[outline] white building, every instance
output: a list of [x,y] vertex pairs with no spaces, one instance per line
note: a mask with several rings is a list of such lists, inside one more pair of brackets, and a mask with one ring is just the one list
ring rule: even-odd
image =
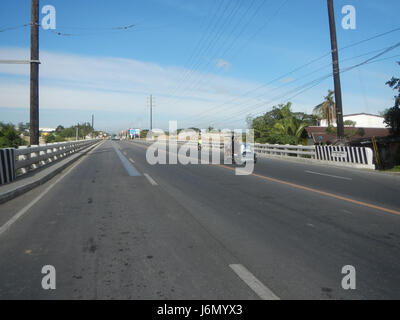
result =
[[[343,120],[344,122],[348,120],[355,122],[355,127],[362,128],[387,128],[387,126],[384,122],[384,117],[376,115],[364,113],[360,113],[356,114],[343,115]],[[320,120],[320,126],[323,127],[328,127],[327,120],[323,119],[324,120]],[[331,124],[336,127],[336,122],[335,122]]]
[[43,132],[47,132],[50,133],[55,131],[57,129],[53,128],[39,128],[39,131]]

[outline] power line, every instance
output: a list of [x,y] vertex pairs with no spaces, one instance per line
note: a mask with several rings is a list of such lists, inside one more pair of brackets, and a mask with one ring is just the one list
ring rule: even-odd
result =
[[[290,100],[307,91],[315,87],[331,77],[332,77],[332,74],[329,74],[313,80],[307,83],[285,93],[277,96],[266,102],[261,103],[253,105],[247,108],[236,113],[232,116],[223,120],[225,121],[233,119],[242,114],[249,112],[250,110],[258,109],[265,106],[265,105],[277,100],[285,97],[288,95],[293,93],[294,95],[286,99],[286,101],[290,101]],[[344,69],[340,72],[342,73],[347,72],[363,65],[377,62],[388,59],[387,58],[378,60],[371,60],[376,58],[373,57],[361,63]],[[258,113],[252,115],[262,114],[264,112],[260,112]],[[385,53],[382,53],[375,57],[380,56]],[[235,122],[239,121],[238,118]],[[393,58],[392,56],[388,58]]]
[[[212,31],[216,29],[214,38],[211,38],[207,45],[200,49],[197,55],[199,58],[203,56],[208,52],[213,49],[216,43],[220,38],[226,25],[230,23],[230,22],[236,14],[243,0],[238,1],[232,8],[226,17],[222,16],[213,27],[214,27]],[[186,75],[182,81],[182,83],[187,83],[191,79],[193,74],[204,64],[201,59],[197,59],[192,67],[186,74]],[[170,100],[171,99],[175,98],[178,91],[182,94],[181,85],[174,91],[174,93],[170,96]],[[227,0],[227,3],[223,12],[226,12],[231,2]]]
[[[299,87],[273,99],[267,102],[270,103],[278,99],[280,99],[288,95],[288,94],[295,93],[294,95],[289,97],[287,101],[305,92],[318,85],[324,81],[332,76],[332,74],[328,74],[317,79],[311,81],[306,84]],[[373,63],[389,59],[398,56],[398,55],[382,59],[375,60],[379,57],[399,47],[400,47],[400,42],[384,50],[378,54],[362,62],[346,68],[342,69],[339,73],[344,73],[352,70],[367,64]],[[235,114],[231,117],[224,119],[225,121],[233,118],[241,114],[247,113],[250,110],[247,107],[245,111],[242,110]],[[256,109],[263,106],[266,103],[262,103],[262,105],[259,104],[250,106],[250,108],[256,107]]]
[[[185,70],[179,75],[178,79],[178,85],[177,85],[172,89],[171,93],[169,93],[166,95],[171,97],[174,95],[170,94],[173,92],[173,94],[179,90],[183,81],[187,76],[190,72],[190,68],[189,68],[192,63],[192,60],[196,57],[196,53],[199,54],[199,51],[202,43],[206,38],[207,33],[215,29],[215,27],[218,23],[216,19],[221,8],[222,8],[224,1],[222,0],[223,1],[219,1],[219,6],[217,8],[214,12],[211,19],[210,19],[208,24],[197,43],[189,57],[184,64],[184,68]],[[206,16],[210,16],[213,11],[213,7],[212,7],[209,12],[210,13]],[[215,1],[215,5],[218,2],[218,1]],[[215,24],[214,22],[215,19]]]
[[[329,67],[331,67],[331,64],[327,64],[322,67],[317,69],[298,78],[292,81],[283,84],[268,91],[270,92],[267,93],[270,93],[289,85],[293,85],[292,84],[310,76],[311,75],[316,73]],[[373,53],[380,52],[387,49],[392,47],[386,47],[378,50],[375,50],[352,57],[341,60],[341,62],[343,62],[356,59]],[[259,98],[265,95],[265,92],[254,97],[251,97],[251,99],[256,99],[260,100]],[[222,112],[222,110],[221,109],[218,113]],[[230,104],[228,107],[231,108]],[[203,116],[204,117],[200,117],[200,119],[205,117]],[[385,60],[387,59],[389,58],[385,58]],[[199,118],[196,119],[199,120]]]
[[24,24],[16,26],[8,27],[0,29],[0,32],[5,32],[18,29],[26,27],[32,25],[29,23],[25,23],[27,24]]
[[[269,20],[268,18],[267,21],[258,31],[259,31],[271,22],[274,17],[275,19],[275,17],[288,1],[289,0],[286,0],[278,9]],[[267,85],[268,85],[268,83],[266,84],[251,90],[245,93],[246,96],[247,94],[255,91]],[[204,112],[201,112],[199,115],[210,111],[208,110]],[[234,98],[233,100],[237,100],[239,98]],[[262,7],[258,7],[257,10],[258,10]],[[256,16],[254,15],[253,15],[252,19]],[[224,52],[228,52],[230,50],[227,50]],[[223,105],[227,104],[225,103],[221,104]],[[217,108],[221,105],[219,105],[215,107],[217,107]],[[209,110],[216,108],[214,107]],[[231,100],[227,102],[228,103],[232,100]],[[194,116],[189,117],[190,118]],[[254,33],[253,36],[255,35]],[[243,32],[243,29],[242,30]]]
[[[283,79],[305,68],[310,65],[314,64],[314,63],[323,59],[331,54],[331,51],[330,51],[310,61],[282,75],[277,77],[270,81],[255,88],[249,90],[239,97],[234,98],[226,102],[219,104],[197,114],[191,116],[183,120],[187,120],[193,118],[197,118],[198,121],[198,117],[215,110],[229,103],[242,99],[249,94],[259,90],[268,86],[275,82]],[[400,27],[399,27],[383,33],[382,33],[343,47],[339,49],[339,51],[347,49],[378,38],[400,30]],[[228,106],[222,109],[228,109],[231,106]]]
[[[251,17],[246,24],[246,18],[245,18],[250,11],[251,7],[255,4],[254,0],[247,8],[247,9],[240,20],[233,28],[230,32],[227,37],[229,40],[233,36],[236,29],[241,25],[242,21],[245,21],[245,23],[242,27],[239,33],[233,38],[228,47],[226,47],[224,53],[224,54],[228,52],[232,47],[248,25],[260,11],[260,10],[267,2],[266,0],[262,1],[261,5],[258,6],[254,13]],[[184,89],[184,90],[179,92],[180,96],[181,95],[190,90],[198,89],[201,84],[202,86],[202,80],[209,75],[206,73],[204,73],[199,75],[198,79],[192,84],[188,84]],[[211,61],[215,60],[218,55],[218,50],[225,48],[224,47],[224,43],[218,49],[213,51],[213,53]],[[200,69],[201,64],[197,64],[195,69],[190,72],[195,73],[196,69]],[[178,96],[174,95],[172,98],[172,101],[176,101]],[[209,70],[213,65],[209,64],[207,70]],[[223,34],[220,31],[218,39]],[[203,63],[204,67],[206,65]],[[220,70],[218,73],[222,71]]]
[[[83,28],[75,27],[75,29],[90,30],[100,30],[102,31],[87,33],[70,33],[62,32],[54,30],[48,30],[55,34],[61,36],[78,36],[99,35],[103,35],[109,33],[115,33],[118,31],[122,31],[131,29],[135,27],[137,25],[133,24],[129,24],[129,25],[120,26],[104,28],[98,28],[94,27],[90,28]],[[70,28],[71,30],[71,27],[59,27],[56,29],[66,29]],[[103,32],[105,31],[114,31],[112,32]]]
[[[104,34],[104,32],[100,32],[101,31],[119,31],[128,30],[133,28],[137,25],[133,24],[130,24],[126,25],[110,27],[65,27],[67,26],[61,27],[57,27],[57,29],[71,29],[90,30],[99,31],[99,32],[82,34],[74,33],[59,32],[55,30],[48,30],[55,34],[63,36],[70,36],[85,35]],[[27,23],[21,25],[9,27],[4,28],[0,29],[0,32],[5,32],[22,28],[26,27],[31,25],[31,23]],[[40,23],[37,25],[41,27]]]

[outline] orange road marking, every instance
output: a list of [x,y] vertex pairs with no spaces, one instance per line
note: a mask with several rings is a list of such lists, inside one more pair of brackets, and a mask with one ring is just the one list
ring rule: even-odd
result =
[[[395,214],[396,215],[400,215],[400,211],[398,211],[379,206],[364,202],[352,199],[331,193],[322,191],[304,186],[277,179],[253,173],[252,175],[268,181],[270,181],[286,185],[296,188],[304,190],[334,198],[348,202],[375,209],[389,213]],[[223,165],[217,165],[217,166],[226,168],[232,170],[236,169]]]
[[[274,182],[290,186],[296,188],[304,190],[323,195],[355,204],[362,206],[379,210],[385,212],[397,215],[400,215],[400,211],[394,210],[368,203],[352,199],[335,194],[327,192],[322,191],[308,187],[292,183],[274,178],[269,177],[253,173],[251,175],[258,177],[265,180]],[[225,165],[215,164],[217,166],[232,170],[234,171],[236,169]],[[147,145],[142,147],[147,148]],[[134,145],[139,145],[138,143]],[[170,153],[169,151],[166,152]]]

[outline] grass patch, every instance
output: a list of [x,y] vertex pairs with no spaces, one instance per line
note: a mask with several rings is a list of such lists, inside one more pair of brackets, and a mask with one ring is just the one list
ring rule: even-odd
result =
[[400,165],[396,166],[392,168],[384,171],[389,172],[400,172]]

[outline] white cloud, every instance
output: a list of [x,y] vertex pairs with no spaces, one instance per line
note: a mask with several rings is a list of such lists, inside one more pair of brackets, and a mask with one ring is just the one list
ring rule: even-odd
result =
[[[146,107],[148,94],[153,94],[156,98],[156,106],[154,112],[158,115],[158,119],[179,119],[194,115],[206,109],[230,100],[259,85],[248,81],[209,74],[204,74],[190,70],[190,78],[184,79],[187,70],[177,67],[164,67],[157,64],[130,59],[106,57],[97,57],[42,51],[40,55],[40,107],[46,109],[95,110],[126,112],[137,112],[138,117],[146,118],[148,113]],[[29,65],[6,65],[2,64],[0,68],[0,107],[20,108],[29,106]],[[0,59],[28,59],[29,53],[28,49],[2,47],[0,51]],[[232,108],[239,110],[240,106],[232,104]],[[220,114],[218,118],[223,119],[224,114]],[[189,122],[182,125],[190,125]]]
[[216,64],[217,68],[227,70],[231,67],[231,64],[228,62],[222,59],[217,59]]
[[[235,119],[243,119],[236,124],[244,126],[246,115],[266,111],[274,104],[283,102],[288,97],[280,94],[292,90],[291,78],[282,80],[289,85],[277,91],[270,86],[264,86],[259,91],[254,89],[260,87],[260,83],[224,76],[202,73],[177,67],[165,67],[158,64],[130,59],[78,55],[45,51],[41,51],[40,80],[40,109],[83,111],[94,112],[98,111],[119,113],[123,115],[120,120],[113,120],[113,127],[122,126],[141,118],[144,124],[148,122],[147,98],[151,93],[155,97],[154,126],[166,128],[169,120],[177,120],[180,127],[198,126],[205,127],[211,124],[216,127],[224,127],[226,123],[232,122],[232,115],[238,114]],[[0,107],[17,108],[25,108],[29,106],[29,65],[10,65],[0,64]],[[345,113],[362,112],[365,108],[361,103],[367,100],[370,112],[375,112],[390,104],[392,95],[388,88],[388,98],[375,95],[361,97],[355,93],[344,90],[344,101]],[[294,110],[312,112],[312,107],[320,102],[327,90],[327,85],[322,85],[292,100]],[[0,59],[29,59],[29,49],[0,47]],[[231,65],[220,58],[216,65],[224,69]],[[249,90],[253,90],[250,95],[245,95]],[[57,123],[62,123],[62,119],[56,119]],[[104,122],[111,121],[103,118]]]
[[279,81],[284,84],[292,82],[295,80],[293,77],[288,77],[286,78],[285,78],[281,80]]

